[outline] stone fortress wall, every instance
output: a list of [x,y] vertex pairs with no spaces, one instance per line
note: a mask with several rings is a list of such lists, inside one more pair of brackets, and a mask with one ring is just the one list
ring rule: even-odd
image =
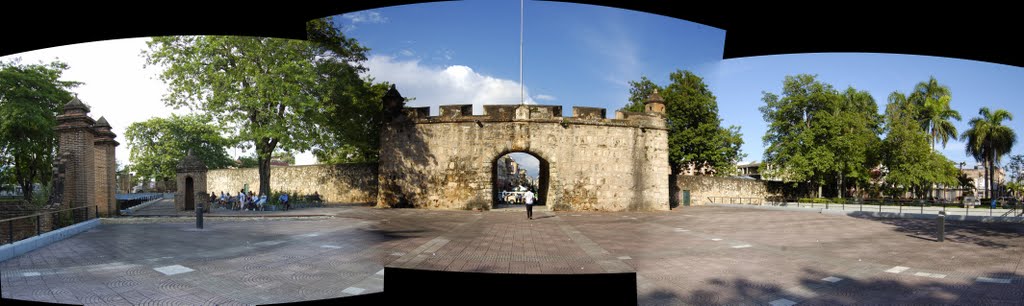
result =
[[392,113],[381,132],[378,207],[410,207],[440,209],[454,209],[491,208],[496,199],[493,184],[495,161],[509,152],[525,152],[537,157],[541,163],[541,179],[540,202],[555,210],[640,211],[669,210],[667,131],[662,114],[650,112],[618,112],[615,119],[607,119],[603,108],[573,107],[573,117],[562,117],[562,106],[524,105],[484,105],[484,115],[472,115],[472,105],[442,105],[438,116],[429,116],[429,108],[401,108],[403,100],[392,87],[390,104],[385,96],[385,113]]
[[[364,163],[362,164],[292,166],[283,167],[279,166],[271,166],[271,190],[276,191],[286,191],[293,195],[297,193],[306,195],[318,192],[325,202],[336,203],[365,203],[376,202],[377,186],[377,163]],[[222,191],[235,196],[247,183],[250,191],[258,192],[260,187],[258,172],[258,168],[245,168],[243,169],[225,169],[209,170],[206,174],[207,192],[214,192],[219,196]]]

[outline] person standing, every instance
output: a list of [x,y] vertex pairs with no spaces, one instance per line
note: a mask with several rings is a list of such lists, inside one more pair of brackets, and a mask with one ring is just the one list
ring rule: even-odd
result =
[[528,219],[532,219],[532,208],[534,200],[534,195],[531,190],[530,192],[529,190],[523,195],[523,199],[524,201],[526,206]]

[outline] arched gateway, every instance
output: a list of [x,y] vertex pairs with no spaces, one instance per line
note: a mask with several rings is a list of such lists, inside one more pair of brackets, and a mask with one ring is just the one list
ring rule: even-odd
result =
[[404,99],[393,86],[384,98],[384,112],[380,155],[378,207],[408,207],[446,209],[489,209],[495,205],[494,170],[496,159],[510,152],[526,152],[543,161],[547,176],[541,200],[552,210],[644,211],[669,209],[669,166],[667,160],[667,132],[663,116],[664,104],[656,93],[652,95],[645,112],[618,112],[615,119],[605,119],[605,108],[573,107],[573,117],[561,117],[562,106],[519,105],[484,105],[484,115],[472,115],[472,105],[442,105],[439,116],[429,116],[429,107],[404,108]]

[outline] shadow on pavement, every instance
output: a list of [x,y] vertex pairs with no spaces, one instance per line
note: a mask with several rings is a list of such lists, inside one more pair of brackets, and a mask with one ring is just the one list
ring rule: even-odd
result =
[[[976,280],[940,280],[925,276],[915,275],[913,271],[905,271],[901,275],[881,273],[874,277],[879,278],[858,279],[842,274],[830,274],[814,269],[805,269],[798,285],[786,289],[774,284],[756,282],[741,278],[731,279],[714,279],[704,282],[712,287],[694,290],[684,294],[662,289],[658,289],[638,297],[639,304],[648,305],[672,305],[677,304],[700,305],[728,305],[749,304],[764,305],[783,299],[803,305],[884,305],[899,304],[932,305],[958,304],[965,305],[1021,305],[1024,301],[1022,275],[1009,272],[989,272],[984,276],[996,282],[984,282]],[[841,279],[833,283],[823,279],[832,276]],[[903,281],[895,281],[891,277],[898,277]],[[890,279],[877,279],[882,277]]]
[[[1024,238],[1024,224],[1010,223],[989,223],[973,221],[951,221],[947,220],[945,226],[945,241],[956,243],[968,243],[991,248],[1003,248],[1012,247],[1009,241]],[[874,221],[894,226],[896,232],[905,233],[912,237],[935,241],[936,237],[937,220],[909,219],[886,219],[863,216],[853,216],[856,218]]]

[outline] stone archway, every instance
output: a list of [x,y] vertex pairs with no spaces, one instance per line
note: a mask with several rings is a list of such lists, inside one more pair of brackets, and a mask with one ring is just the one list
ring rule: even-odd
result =
[[472,105],[440,105],[438,116],[431,116],[428,107],[405,108],[400,94],[393,86],[383,98],[384,109],[380,143],[377,207],[410,207],[434,209],[492,209],[496,191],[493,185],[496,159],[510,152],[526,152],[545,162],[547,173],[541,198],[549,210],[564,211],[588,210],[611,211],[634,211],[669,210],[669,202],[667,130],[662,107],[654,107],[664,102],[654,93],[647,103],[652,106],[644,112],[617,112],[615,118],[607,118],[605,109],[585,107],[572,107],[572,117],[563,117],[562,106],[540,105],[483,105],[483,115],[474,115]]
[[506,151],[495,156],[491,163],[492,168],[491,175],[492,196],[491,203],[491,207],[495,208],[502,204],[501,194],[507,186],[503,186],[502,175],[502,162],[503,158],[507,157],[515,153],[521,153],[527,155],[538,162],[538,174],[536,185],[536,194],[538,201],[534,205],[546,205],[548,198],[548,194],[550,178],[550,164],[538,154],[527,151]]

